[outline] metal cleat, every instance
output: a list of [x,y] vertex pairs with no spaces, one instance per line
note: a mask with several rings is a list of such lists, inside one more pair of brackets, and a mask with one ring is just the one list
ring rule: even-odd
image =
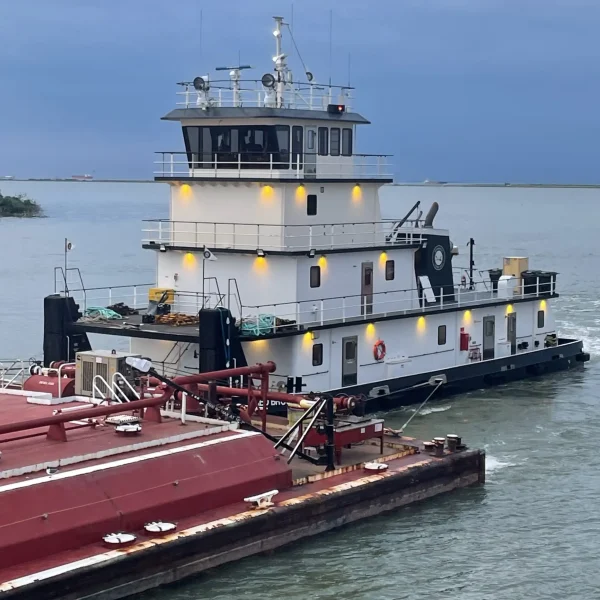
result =
[[261,509],[270,507],[274,505],[272,499],[275,495],[279,493],[278,490],[271,490],[271,491],[245,498],[244,499],[245,502],[252,504],[253,508]]

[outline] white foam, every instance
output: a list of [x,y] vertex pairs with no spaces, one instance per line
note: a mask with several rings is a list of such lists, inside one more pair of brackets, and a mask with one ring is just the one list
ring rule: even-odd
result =
[[505,468],[510,467],[516,466],[516,464],[511,462],[507,460],[501,460],[493,456],[486,454],[486,461],[485,470],[486,474],[494,473]]
[[449,406],[431,407],[422,409],[419,414],[421,416],[425,416],[433,413],[444,412],[450,409],[451,409],[451,405],[447,405]]

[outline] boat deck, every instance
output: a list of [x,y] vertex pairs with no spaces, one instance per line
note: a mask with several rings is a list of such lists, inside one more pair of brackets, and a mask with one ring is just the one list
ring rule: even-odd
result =
[[[61,472],[82,465],[99,464],[120,455],[137,456],[152,452],[163,446],[174,447],[184,445],[197,438],[209,435],[235,435],[231,425],[223,422],[203,423],[188,420],[184,426],[180,420],[163,417],[162,424],[144,419],[142,433],[135,437],[122,436],[115,433],[114,427],[101,425],[95,427],[66,423],[67,443],[47,438],[48,426],[11,433],[0,434],[0,480],[8,478],[13,482],[30,474],[43,472],[47,469],[60,467]],[[51,416],[55,410],[80,406],[89,408],[89,404],[77,402],[51,406],[28,403],[25,396],[0,393],[0,424],[23,422]],[[77,411],[73,410],[73,420],[77,420]]]
[[[330,474],[325,474],[324,467],[315,467],[304,461],[295,460],[294,474],[297,482],[292,488],[281,491],[273,498],[276,506],[291,506],[296,503],[303,502],[314,496],[354,485],[359,485],[368,474],[361,468],[363,462],[382,457],[379,452],[379,442],[373,444],[367,443],[357,450],[348,450],[342,457],[343,464]],[[42,579],[97,564],[103,560],[109,560],[116,551],[108,552],[100,540],[95,544],[62,552],[23,564],[16,565],[0,570],[0,593],[14,589],[38,579]],[[178,532],[172,536],[181,538],[187,535],[200,534],[215,527],[259,516],[263,511],[253,511],[241,498],[240,502],[199,513],[195,516],[182,519],[177,522]],[[415,440],[407,438],[393,438],[395,447],[387,446],[383,454],[391,458],[385,460],[390,472],[399,473],[415,466],[431,465],[443,459],[420,453],[399,456],[400,444],[419,445]],[[161,540],[144,541],[144,536],[140,533],[140,548],[149,548]],[[321,474],[310,481],[300,481],[299,478]],[[135,547],[124,552],[130,553]]]
[[[125,473],[130,463],[153,459],[162,454],[180,453],[194,459],[201,458],[194,448],[235,440],[259,435],[254,432],[239,430],[235,424],[211,420],[200,422],[188,419],[184,425],[180,420],[163,416],[162,423],[142,420],[142,432],[134,437],[120,437],[112,426],[102,424],[92,427],[70,422],[66,424],[67,442],[47,439],[48,426],[0,434],[0,494],[48,483],[49,488],[63,478],[82,477],[110,468],[117,472]],[[435,469],[454,459],[466,464],[471,460],[469,452],[436,457],[420,452],[422,444],[415,439],[384,436],[372,438],[344,448],[334,471],[326,472],[324,467],[294,457],[291,466],[291,487],[279,487],[274,500],[277,514],[283,515],[295,510],[311,512],[312,503],[329,502],[332,497],[351,495],[379,482],[411,478],[410,469]],[[178,519],[176,532],[161,538],[150,537],[143,531],[132,531],[139,539],[126,550],[107,550],[100,535],[98,541],[69,549],[58,548],[53,552],[44,552],[15,564],[6,563],[0,570],[0,596],[18,597],[36,582],[55,581],[89,569],[100,568],[126,556],[146,556],[146,550],[160,550],[162,544],[202,539],[216,530],[223,531],[239,526],[243,527],[264,515],[266,510],[251,508],[242,494],[230,493],[224,506],[202,510],[202,502],[197,507],[198,512]],[[50,416],[57,410],[90,405],[80,402],[51,406],[28,403],[26,396],[0,393],[0,427]],[[388,469],[382,474],[364,469],[364,463],[373,461],[384,462]],[[449,488],[474,482],[479,475],[471,474],[468,478],[454,481]],[[285,425],[280,421],[268,424],[272,433],[281,433]],[[49,503],[52,522],[57,525],[60,518]],[[67,490],[80,490],[67,482]],[[286,460],[289,455],[287,451],[278,460]],[[78,410],[73,410],[73,420],[77,419]],[[365,420],[364,425],[368,427],[373,420]],[[364,514],[371,514],[368,506]]]

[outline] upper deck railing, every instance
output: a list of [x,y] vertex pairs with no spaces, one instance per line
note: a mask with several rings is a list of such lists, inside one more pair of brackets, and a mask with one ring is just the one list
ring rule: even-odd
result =
[[211,178],[276,179],[287,178],[298,179],[321,178],[358,180],[365,179],[393,179],[392,167],[389,155],[354,154],[350,156],[319,156],[315,153],[283,153],[227,152],[214,153],[156,152],[157,158],[154,163],[154,175],[158,177],[179,178]]
[[314,225],[287,225],[175,221],[159,219],[143,221],[143,244],[167,247],[227,249],[254,251],[319,251],[340,248],[393,246],[412,245],[421,243],[423,239],[422,229],[414,226],[414,221],[407,221],[401,228],[395,220],[375,222],[341,223]]
[[[204,292],[174,290],[171,301],[171,312],[194,316],[203,308],[229,308],[236,320],[242,339],[287,332],[304,331],[312,327],[325,326],[337,323],[368,322],[374,319],[406,315],[419,315],[442,309],[464,309],[500,302],[509,303],[518,299],[548,298],[556,295],[556,282],[552,279],[537,277],[512,289],[499,290],[487,279],[477,279],[467,286],[455,284],[435,294],[435,301],[426,301],[434,291],[420,288],[399,289],[374,293],[370,296],[357,294],[261,305],[244,304],[236,283],[221,290],[215,278],[207,278]],[[91,307],[107,307],[119,301],[143,313],[148,306],[148,283],[137,286],[118,286],[110,288],[90,288],[86,290],[70,290],[71,295],[78,300],[85,314],[81,322],[108,321],[127,330],[130,326],[127,318],[111,320],[102,316],[96,317],[94,310],[87,314]]]
[[208,91],[195,90],[193,82],[181,82],[182,91],[177,92],[177,105],[186,108],[233,107],[258,107],[324,111],[331,104],[340,104],[345,106],[346,111],[350,110],[352,87],[344,86],[322,85],[315,83],[307,83],[295,82],[287,83],[278,103],[274,90],[265,89],[261,80],[249,79],[239,80],[239,86],[237,90],[230,80],[216,80],[210,81]]

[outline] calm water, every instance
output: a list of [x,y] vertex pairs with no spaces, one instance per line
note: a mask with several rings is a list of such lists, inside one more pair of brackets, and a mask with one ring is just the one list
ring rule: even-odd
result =
[[[547,190],[473,188],[447,190],[436,224],[451,229],[453,241],[465,252],[469,235],[475,236],[477,267],[499,266],[503,254],[530,256],[530,267],[559,270],[558,318],[562,333],[582,337],[593,357],[586,369],[466,395],[433,404],[411,422],[410,435],[427,438],[451,432],[461,434],[470,445],[486,447],[488,455],[488,483],[482,488],[464,490],[283,549],[270,556],[251,558],[175,586],[141,595],[138,600],[262,599],[420,599],[433,596],[459,600],[586,599],[600,598],[600,516],[595,508],[600,490],[600,458],[596,443],[600,429],[600,281],[597,224],[600,219],[600,190],[559,189]],[[53,267],[61,264],[64,236],[77,244],[69,263],[83,268],[86,286],[148,282],[154,277],[154,255],[140,249],[140,219],[166,216],[167,189],[159,185],[145,184],[2,182],[2,192],[25,191],[43,204],[49,218],[36,220],[0,219],[0,274],[4,296],[0,318],[0,356],[33,355],[41,351],[42,296],[53,289]],[[405,187],[385,191],[386,212],[402,213],[420,198],[428,208],[427,188]],[[401,426],[412,410],[407,408],[387,416],[391,426]]]

